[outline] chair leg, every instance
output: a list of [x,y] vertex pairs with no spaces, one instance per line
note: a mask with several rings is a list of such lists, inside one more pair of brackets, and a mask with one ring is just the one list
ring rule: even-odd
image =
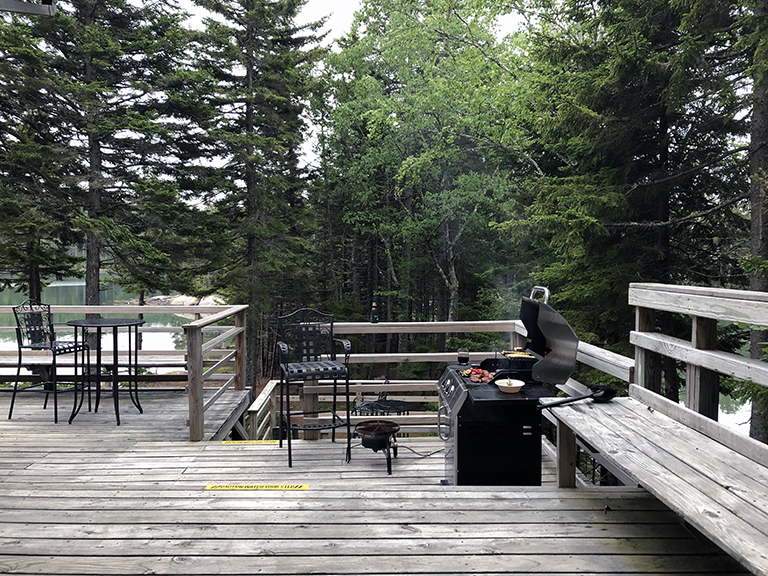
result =
[[143,414],[143,409],[140,403],[139,397],[138,376],[138,362],[139,340],[139,332],[136,326],[134,330],[134,339],[131,341],[131,329],[129,326],[128,331],[128,373],[129,379],[128,381],[129,395],[134,405],[139,411],[140,414]]
[[[78,382],[77,377],[77,369],[75,366],[75,371],[73,377],[73,406],[72,410],[68,419],[68,423],[71,424],[74,418],[79,411],[82,405],[85,393]],[[78,392],[80,392],[80,401],[78,405]]]
[[285,383],[281,377],[280,386],[280,407],[279,412],[278,431],[279,447],[283,448],[282,447],[283,441],[284,419],[284,402],[283,404],[285,389]]
[[285,400],[286,404],[285,408],[286,420],[286,432],[287,440],[288,458],[288,462],[289,468],[292,467],[292,439],[291,419],[290,406],[290,381],[286,381],[286,391]]
[[20,378],[21,364],[21,355],[19,358],[19,363],[17,371],[17,375],[11,399],[9,412],[8,417],[9,421],[12,417],[12,415],[19,382]]
[[[333,384],[332,407],[332,415],[335,420],[337,412],[337,379],[334,379]],[[336,430],[335,426],[331,430],[331,438],[332,442],[336,442],[336,436],[335,432]],[[335,421],[332,423],[335,425]]]
[[346,461],[348,464],[351,460],[351,421],[350,398],[349,378],[349,374],[347,373],[345,384],[346,415],[346,426],[347,438],[346,457]]
[[[51,372],[52,390],[54,406],[54,423],[58,423],[58,398],[57,375],[56,357],[54,354],[51,368]],[[47,394],[46,397],[47,400]]]
[[[85,377],[84,364],[82,365],[78,363],[77,350],[74,351],[73,391],[74,398],[73,407],[68,422],[70,425],[77,414],[78,414],[82,406],[85,396]],[[78,377],[78,367],[80,367],[80,377]],[[78,404],[78,390],[80,393],[80,399]],[[90,387],[88,391],[90,401]]]
[[86,373],[87,375],[88,405],[88,411],[91,412],[92,410],[92,385],[91,387],[92,378],[90,358],[90,349],[86,349],[82,351],[83,357],[83,371],[83,379],[85,383]]

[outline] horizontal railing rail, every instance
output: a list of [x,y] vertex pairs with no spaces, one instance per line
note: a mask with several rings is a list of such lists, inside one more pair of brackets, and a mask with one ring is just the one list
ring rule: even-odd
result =
[[[195,441],[203,440],[204,435],[204,414],[231,386],[235,390],[245,390],[246,345],[245,338],[246,305],[229,306],[208,316],[183,325],[187,343],[187,362],[190,440]],[[206,402],[204,398],[204,383],[216,377],[221,370],[228,366],[232,366],[232,372],[214,394]],[[204,370],[204,357],[227,341],[234,341],[234,348],[207,370]],[[203,334],[204,330],[217,323],[234,318],[234,327],[204,343]]]
[[[367,334],[450,333],[509,333],[510,348],[525,345],[527,332],[521,320],[449,322],[422,322],[334,323],[335,335]],[[384,391],[394,393],[387,398],[409,400],[418,404],[427,402],[437,403],[436,380],[351,380],[350,391],[355,397],[354,404]],[[587,343],[579,342],[576,361],[598,369],[626,382],[633,382],[635,363],[633,359]],[[279,419],[276,409],[279,399],[279,381],[271,381],[263,393],[255,400],[250,408],[250,439],[265,440],[271,437]],[[353,352],[350,356],[350,364],[398,364],[412,362],[439,363],[456,362],[456,352],[420,353],[357,353]],[[403,433],[437,433],[437,412],[420,410],[396,417]],[[301,395],[291,395],[291,402],[301,402],[303,407],[316,406],[321,402],[331,401],[331,384],[322,380],[318,382],[306,382]],[[470,361],[477,362],[494,355],[495,351],[470,351]],[[371,417],[356,416],[351,419],[353,424]]]

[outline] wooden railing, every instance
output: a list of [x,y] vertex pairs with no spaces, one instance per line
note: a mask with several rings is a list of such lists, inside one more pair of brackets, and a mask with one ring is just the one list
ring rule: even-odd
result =
[[[387,391],[389,400],[401,400],[415,403],[438,402],[434,380],[350,380],[350,391],[353,406],[367,400],[375,400],[380,392]],[[271,380],[249,408],[249,438],[253,440],[271,440],[278,423],[279,397],[279,381]],[[402,433],[435,433],[437,429],[437,412],[420,410],[398,415],[397,420]],[[321,380],[314,383],[309,383],[303,387],[301,396],[291,396],[293,402],[301,402],[303,409],[316,409],[320,402],[327,403],[332,401],[332,381]],[[370,416],[357,416],[353,415],[351,419],[352,426],[361,421],[370,419]],[[308,439],[319,438],[319,434],[308,434],[306,430],[303,438]]]
[[[636,329],[630,335],[630,341],[636,348],[637,384],[656,392],[660,392],[661,380],[659,356],[666,356],[687,364],[685,407],[712,418],[717,419],[719,397],[718,374],[723,374],[768,387],[768,363],[717,350],[717,322],[739,323],[752,326],[768,327],[768,293],[714,288],[655,284],[630,284],[629,304],[636,307]],[[686,340],[656,332],[655,311],[663,311],[691,316],[692,321],[691,340]]]
[[[509,333],[510,347],[520,346],[525,343],[527,332],[521,320],[498,321],[398,323],[394,322],[372,323],[335,323],[334,330],[335,335],[372,334],[441,333]],[[410,399],[405,393],[421,392],[417,401],[437,401],[435,381],[425,380],[352,380],[351,391],[358,401],[366,399],[364,395],[386,391],[402,395],[389,397],[398,399]],[[635,360],[580,341],[577,354],[577,361],[596,368],[627,382],[633,381]],[[275,408],[278,404],[279,382],[272,381],[250,408],[250,438],[257,440],[269,439],[278,419]],[[350,355],[350,364],[423,362],[440,363],[456,362],[456,352],[428,353],[354,353]],[[404,417],[397,417],[403,432],[418,432],[437,433],[437,412],[416,412]],[[303,386],[302,396],[292,399],[302,402],[303,409],[311,409],[322,401],[329,401],[330,383],[321,381]],[[470,352],[470,361],[477,362],[494,355],[493,351]],[[353,423],[366,418],[353,418]],[[422,396],[428,396],[430,400],[422,400]]]
[[[245,390],[245,317],[247,306],[148,306],[128,305],[106,306],[53,306],[52,311],[56,320],[56,330],[58,338],[71,331],[60,318],[70,316],[81,317],[87,314],[97,314],[114,316],[159,315],[189,315],[197,319],[182,326],[140,327],[141,335],[155,332],[184,333],[186,337],[186,349],[172,350],[143,349],[139,351],[139,368],[177,368],[182,374],[166,375],[139,375],[139,381],[167,381],[184,379],[189,397],[189,418],[190,440],[197,441],[202,439],[206,412],[227,389]],[[0,351],[0,366],[12,372],[1,377],[5,380],[14,380],[17,363],[17,351],[15,345],[12,350]],[[207,382],[219,387],[208,399],[204,400],[204,387]],[[10,306],[0,306],[0,314],[9,314],[13,322],[13,313]],[[4,326],[0,330],[7,333],[13,333],[14,327]],[[124,362],[126,352],[120,351],[120,362]],[[223,322],[233,322],[234,326],[219,324]],[[34,358],[35,353],[30,353],[25,359]],[[209,340],[204,340],[204,333],[209,335]],[[29,374],[27,378],[34,379],[35,375]],[[46,353],[36,353],[42,357]],[[59,364],[66,366],[66,361]]]
[[[187,343],[187,370],[188,384],[190,440],[195,441],[203,440],[204,434],[204,414],[233,383],[235,390],[245,390],[245,324],[247,305],[230,306],[219,312],[184,325]],[[223,367],[232,366],[232,373],[225,376],[226,380],[208,401],[204,401],[204,383],[214,378]],[[207,342],[203,341],[203,333],[205,329],[234,316],[235,326]],[[234,339],[234,349],[228,351],[209,368],[204,371],[204,356],[220,348],[222,344]]]
[[[686,379],[686,407],[712,418],[718,417],[718,398],[717,373],[768,386],[768,363],[716,350],[716,322],[729,322],[768,328],[768,293],[711,288],[637,283],[630,286],[628,304],[636,307],[636,329],[630,333],[630,341],[636,348],[635,358],[629,358],[583,342],[578,343],[577,361],[629,383],[635,383],[654,392],[660,392],[659,356],[667,356],[687,364]],[[510,333],[510,346],[518,345],[527,334],[520,320],[486,322],[384,323],[337,323],[334,330],[338,334],[455,333],[480,332]],[[353,363],[447,362],[455,360],[455,352],[417,354],[407,353],[371,354],[353,353],[349,360]],[[692,316],[691,340],[685,340],[657,332],[655,324],[656,310]],[[271,412],[275,404],[276,386],[271,386],[269,396],[254,404],[261,416],[268,415],[273,428],[277,418]],[[308,386],[305,392],[310,396],[328,392],[325,387]],[[471,352],[471,360],[476,361],[489,357],[493,352]],[[579,383],[570,381],[569,385],[575,390],[584,389]]]
[[[768,328],[768,294],[759,292],[651,284],[631,284],[627,304],[636,308],[636,329],[628,336],[635,349],[635,358],[629,358],[580,342],[576,361],[643,388],[632,387],[638,394],[642,389],[645,404],[658,410],[665,399],[657,395],[661,387],[660,373],[661,357],[665,356],[686,364],[686,407],[702,415],[695,421],[688,411],[680,407],[681,422],[698,430],[716,441],[749,456],[753,451],[747,438],[710,420],[718,415],[718,375],[723,374],[768,387],[768,363],[717,350],[717,323],[729,322]],[[519,343],[525,337],[525,329],[518,320],[486,323],[372,324],[338,324],[337,334],[432,332],[456,333],[473,332],[509,332],[511,346]],[[253,406],[251,438],[267,439],[276,425],[277,382],[271,382],[270,387]],[[447,362],[456,360],[453,352],[434,354],[352,354],[352,362]],[[692,317],[691,340],[678,338],[657,331],[655,318],[658,312],[681,314]],[[633,485],[633,480],[626,471],[584,442],[579,441],[582,451],[599,462],[626,484]],[[379,381],[375,383],[354,381],[352,388],[356,394],[369,390],[381,390],[388,386],[393,393],[406,391],[407,383]],[[436,414],[420,413],[412,417],[427,419],[419,424],[398,419],[420,431],[436,432]],[[329,387],[323,382],[306,386],[305,395],[316,396],[315,402],[328,399]],[[571,394],[586,391],[583,384],[570,379],[562,389]],[[558,460],[552,443],[544,442],[544,449],[557,464]],[[424,395],[434,390],[434,382],[421,382]],[[473,352],[470,357],[475,361],[488,357],[490,352]],[[544,410],[542,415],[552,421],[551,411]]]

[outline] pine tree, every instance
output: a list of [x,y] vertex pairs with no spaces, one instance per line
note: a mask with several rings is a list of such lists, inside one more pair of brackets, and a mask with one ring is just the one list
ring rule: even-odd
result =
[[0,268],[7,274],[2,281],[4,285],[26,293],[29,298],[40,299],[43,286],[50,279],[78,275],[80,260],[70,248],[80,240],[74,221],[78,214],[76,207],[80,199],[78,191],[68,186],[65,176],[71,168],[72,158],[68,151],[61,120],[52,97],[53,90],[47,69],[45,47],[30,29],[29,22],[25,17],[18,16],[0,21],[0,210],[4,216],[0,220]]
[[594,337],[611,343],[624,341],[632,320],[623,297],[630,281],[701,284],[743,285],[744,276],[738,264],[748,223],[744,217],[745,149],[736,143],[747,134],[743,74],[747,59],[733,47],[737,39],[731,26],[734,18],[725,5],[708,3],[707,19],[690,19],[684,3],[669,3],[664,0],[642,3],[624,0],[587,7],[577,2],[558,3],[560,10],[545,2],[530,52],[540,76],[534,128],[542,145],[541,165],[546,177],[530,183],[528,218],[539,259],[539,277],[559,293],[557,302],[584,338]]
[[[312,283],[291,286],[289,278],[298,278],[307,261],[299,238],[310,236],[311,228],[305,208],[304,177],[298,162],[305,128],[302,115],[311,85],[311,72],[320,54],[312,31],[317,25],[299,28],[293,22],[302,3],[292,0],[195,0],[213,16],[205,20],[206,29],[195,42],[196,58],[195,99],[199,104],[200,127],[207,137],[212,168],[204,171],[210,209],[226,219],[230,240],[220,258],[228,266],[219,279],[230,299],[247,302],[251,306],[247,336],[252,347],[263,338],[263,320],[271,302],[280,310],[287,285],[294,290],[285,295],[288,307],[306,303],[312,290]],[[262,359],[252,354],[249,377],[253,377]]]
[[173,167],[174,144],[179,128],[167,113],[167,100],[164,91],[179,66],[186,43],[185,33],[180,24],[183,17],[173,3],[162,0],[140,6],[124,1],[74,0],[60,3],[56,18],[33,20],[31,30],[43,40],[51,85],[48,97],[52,99],[58,120],[60,144],[74,160],[61,176],[78,202],[79,212],[73,228],[85,236],[86,266],[86,304],[99,304],[100,272],[114,264],[126,267],[131,253],[138,252],[143,260],[155,260],[161,267],[169,258],[154,242],[152,230],[138,208],[144,194],[159,194],[167,189],[163,179]]

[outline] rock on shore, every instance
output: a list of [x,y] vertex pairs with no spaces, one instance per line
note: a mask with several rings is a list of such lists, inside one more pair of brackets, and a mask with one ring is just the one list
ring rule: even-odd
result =
[[146,305],[175,306],[197,306],[226,305],[222,298],[216,295],[207,296],[201,299],[194,297],[182,295],[175,295],[173,296],[163,295],[154,296],[146,300]]

